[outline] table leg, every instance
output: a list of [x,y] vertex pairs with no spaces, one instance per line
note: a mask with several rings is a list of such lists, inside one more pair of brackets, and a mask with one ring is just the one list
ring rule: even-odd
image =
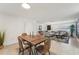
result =
[[32,53],[33,55],[37,55],[38,54],[35,48],[37,47],[35,46],[33,46],[32,49]]

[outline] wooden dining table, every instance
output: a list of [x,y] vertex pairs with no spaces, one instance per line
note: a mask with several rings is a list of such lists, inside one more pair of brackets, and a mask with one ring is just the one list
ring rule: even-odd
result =
[[[34,48],[31,50],[35,51],[35,49],[36,45],[37,45],[44,42],[45,41],[44,36],[40,36],[34,35],[35,36],[28,35],[26,36],[21,36],[22,39],[30,43]],[[34,54],[34,53],[33,52],[33,54]]]

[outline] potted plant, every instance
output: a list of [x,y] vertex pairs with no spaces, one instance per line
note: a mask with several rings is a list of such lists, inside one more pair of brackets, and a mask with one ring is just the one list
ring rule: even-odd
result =
[[5,32],[0,32],[0,49],[4,47],[3,43],[4,43],[5,36]]
[[72,38],[73,36],[73,34],[75,30],[75,26],[73,24],[70,26],[71,36]]

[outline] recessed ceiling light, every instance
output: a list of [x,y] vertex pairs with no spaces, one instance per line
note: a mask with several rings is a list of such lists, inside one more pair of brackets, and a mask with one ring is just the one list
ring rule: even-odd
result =
[[25,3],[24,4],[23,2],[22,7],[26,9],[30,9],[31,7],[29,4]]

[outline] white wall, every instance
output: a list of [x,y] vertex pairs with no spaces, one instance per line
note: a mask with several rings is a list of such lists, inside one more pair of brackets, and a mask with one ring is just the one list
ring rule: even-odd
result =
[[[6,33],[4,45],[8,45],[13,44],[19,42],[17,40],[17,36],[24,32],[27,32],[28,34],[34,30],[36,31],[37,30],[35,24],[36,26],[36,22],[34,21],[32,22],[26,19],[26,18],[15,16],[8,15],[0,14],[0,31],[5,31]],[[25,25],[24,26],[24,24],[25,24]]]
[[23,30],[29,34],[33,32],[33,34],[37,34],[36,33],[38,30],[38,23],[35,21],[29,21],[27,22],[26,20],[25,25],[25,30]]
[[0,24],[1,25],[0,29],[1,31],[5,31],[6,32],[4,45],[7,45],[12,44],[17,42],[17,35],[23,31],[22,27],[23,29],[23,27],[22,23],[20,19],[14,16],[2,15],[0,15],[0,21],[2,21]]

